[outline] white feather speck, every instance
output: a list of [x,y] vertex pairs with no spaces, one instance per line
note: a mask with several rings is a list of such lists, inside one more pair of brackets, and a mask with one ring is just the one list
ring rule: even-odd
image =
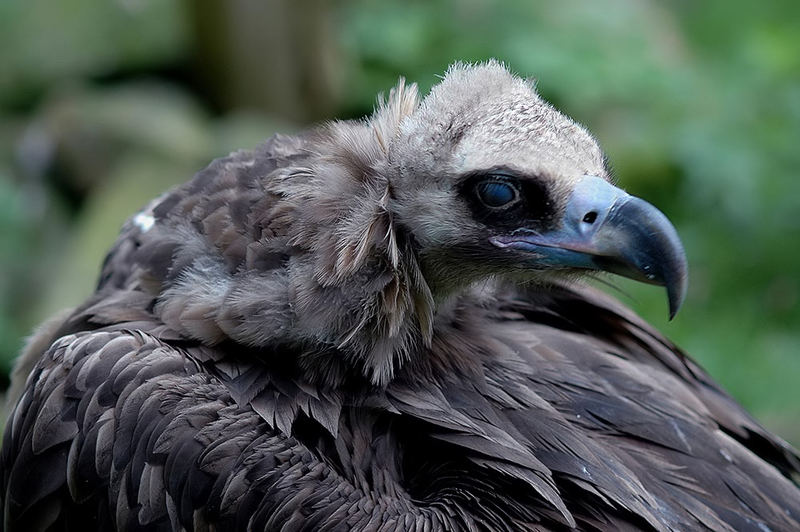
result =
[[142,231],[142,232],[146,232],[151,229],[155,222],[154,216],[146,213],[138,213],[133,219],[134,224],[138,226]]

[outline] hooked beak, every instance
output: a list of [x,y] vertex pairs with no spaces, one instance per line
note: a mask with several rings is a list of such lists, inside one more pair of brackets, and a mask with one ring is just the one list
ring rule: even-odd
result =
[[688,279],[688,266],[683,247],[675,229],[663,213],[643,200],[628,194],[599,177],[587,176],[573,190],[558,228],[544,233],[525,228],[519,229],[508,235],[493,236],[490,240],[494,245],[535,254],[537,264],[549,268],[574,268],[606,271],[637,280],[666,287],[669,305],[670,320],[676,314],[685,297]]

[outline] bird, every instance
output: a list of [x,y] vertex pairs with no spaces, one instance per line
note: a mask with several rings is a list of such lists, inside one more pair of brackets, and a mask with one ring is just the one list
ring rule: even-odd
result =
[[103,263],[96,290],[85,302],[43,324],[25,346],[16,369],[0,459],[0,490],[4,531],[69,530],[494,531],[527,530],[800,530],[800,457],[795,449],[760,425],[691,358],[626,306],[586,281],[610,273],[665,287],[671,317],[681,308],[688,284],[687,258],[675,227],[658,208],[614,185],[607,157],[589,131],[540,97],[534,82],[492,61],[454,64],[425,97],[402,78],[366,119],[329,122],[294,135],[275,135],[258,147],[217,159],[187,182],[156,198],[126,222]]

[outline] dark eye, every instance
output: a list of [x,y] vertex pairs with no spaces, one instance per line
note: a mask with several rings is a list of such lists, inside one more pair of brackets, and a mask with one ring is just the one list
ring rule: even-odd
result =
[[509,183],[494,181],[485,181],[478,184],[477,189],[477,193],[482,203],[489,207],[496,208],[505,206],[515,201],[518,197],[518,192],[516,188]]

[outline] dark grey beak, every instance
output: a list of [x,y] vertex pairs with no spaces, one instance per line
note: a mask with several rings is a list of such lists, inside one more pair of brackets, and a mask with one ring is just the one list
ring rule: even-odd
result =
[[677,313],[685,297],[688,280],[688,266],[682,244],[675,229],[663,213],[654,206],[615,187],[602,178],[590,176],[585,178],[575,187],[568,202],[559,228],[543,233],[523,228],[511,234],[492,237],[491,242],[498,247],[515,249],[534,254],[536,267],[557,268],[577,268],[606,271],[637,280],[666,287],[669,304],[670,320]]

